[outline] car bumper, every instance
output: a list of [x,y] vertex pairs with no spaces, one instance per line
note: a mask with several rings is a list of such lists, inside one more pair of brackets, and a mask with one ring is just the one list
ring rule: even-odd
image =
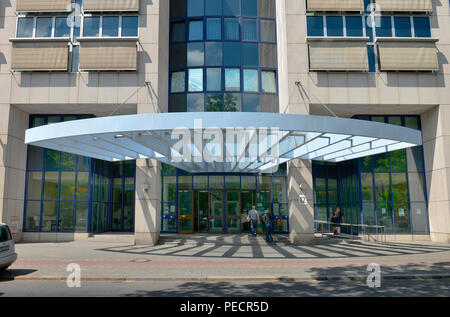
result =
[[3,267],[8,266],[15,262],[17,258],[17,254],[15,253],[10,254],[5,256],[0,256],[0,268]]

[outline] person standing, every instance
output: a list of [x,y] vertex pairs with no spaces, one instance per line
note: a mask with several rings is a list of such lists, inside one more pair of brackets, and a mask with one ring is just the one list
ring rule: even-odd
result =
[[251,210],[249,211],[248,216],[250,218],[251,224],[252,234],[255,238],[257,234],[257,228],[259,221],[259,214],[257,210],[256,211],[256,206],[253,205]]
[[263,218],[263,220],[265,224],[266,237],[266,241],[269,242],[273,241],[272,232],[273,221],[272,216],[267,209],[266,209]]
[[336,225],[335,230],[335,234],[340,234],[341,232],[341,223],[345,222],[344,221],[344,218],[341,210],[340,207],[337,207],[335,215],[335,221]]

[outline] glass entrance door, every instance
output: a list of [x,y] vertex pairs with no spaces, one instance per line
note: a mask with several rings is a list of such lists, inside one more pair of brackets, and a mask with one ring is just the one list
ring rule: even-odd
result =
[[188,191],[182,190],[178,192],[179,211],[178,232],[181,233],[194,233],[194,224],[193,201],[193,191]]
[[205,233],[209,231],[209,218],[208,214],[209,204],[209,193],[206,191],[195,191],[194,194],[194,232],[200,232]]
[[[257,207],[260,217],[264,215],[264,213],[266,210],[270,213],[271,213],[270,206],[270,191],[259,191],[257,194]],[[265,224],[261,220],[260,223],[258,227],[258,232],[262,233],[264,232],[265,234]]]
[[210,194],[209,217],[210,223],[209,232],[214,233],[223,233],[224,229],[223,223],[224,219],[223,210],[223,192],[218,192],[220,191],[214,192],[215,191],[208,193]]
[[240,209],[241,215],[240,213],[241,223],[241,232],[244,233],[250,233],[251,231],[251,226],[250,222],[247,222],[248,213],[252,208],[253,205],[256,205],[256,192],[252,191],[242,191],[240,194],[241,198]]
[[240,233],[241,228],[240,227],[241,222],[240,215],[240,191],[231,191],[226,193],[226,209],[227,217],[226,215],[227,221],[227,233]]

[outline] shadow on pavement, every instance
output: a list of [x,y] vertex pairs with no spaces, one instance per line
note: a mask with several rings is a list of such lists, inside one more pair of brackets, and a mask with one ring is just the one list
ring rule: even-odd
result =
[[37,271],[38,270],[32,269],[8,269],[5,271],[0,273],[0,282],[11,281],[15,279],[17,277],[31,274]]
[[[132,297],[193,297],[212,296],[235,297],[280,297],[349,296],[390,296],[395,297],[414,296],[442,296],[446,297],[450,296],[450,262],[443,262],[426,267],[419,267],[415,264],[401,266],[393,268],[387,267],[381,269],[381,286],[377,288],[369,288],[366,283],[366,279],[370,272],[366,272],[366,267],[351,266],[327,268],[312,268],[313,276],[312,280],[298,281],[282,278],[277,281],[263,282],[251,282],[247,281],[237,282],[227,282],[223,281],[213,282],[187,282],[174,287],[156,291],[137,290],[136,292],[122,295]],[[440,272],[448,275],[439,277],[419,279],[417,276]],[[342,280],[327,278],[332,276],[347,277]],[[361,278],[350,278],[357,275]],[[400,278],[400,276],[408,276],[408,278]]]

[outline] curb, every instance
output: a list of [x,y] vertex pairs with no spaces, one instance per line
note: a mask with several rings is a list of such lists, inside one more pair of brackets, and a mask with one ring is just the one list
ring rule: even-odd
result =
[[[134,282],[178,282],[176,281],[185,282],[240,282],[311,282],[334,281],[366,281],[368,276],[347,276],[343,277],[339,276],[323,276],[306,278],[280,277],[271,276],[263,277],[229,277],[213,276],[185,278],[165,278],[121,277],[87,276],[81,278],[81,281],[102,281],[106,282],[111,281]],[[64,282],[67,280],[67,276],[0,276],[0,282],[13,281],[53,281]],[[381,277],[381,280],[422,280],[445,279],[450,279],[450,274],[441,274],[439,275],[429,274],[423,275],[394,275]]]

